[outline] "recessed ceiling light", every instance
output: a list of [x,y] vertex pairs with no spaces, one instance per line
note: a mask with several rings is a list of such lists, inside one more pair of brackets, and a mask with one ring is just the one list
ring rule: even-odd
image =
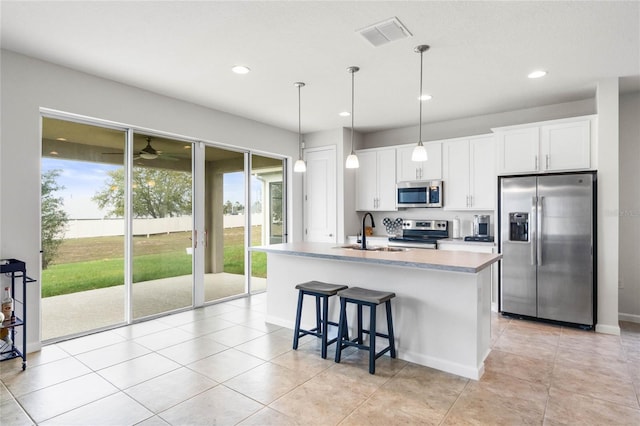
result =
[[547,74],[547,72],[543,70],[537,70],[528,74],[528,78],[533,79],[541,78]]
[[55,156],[59,155],[57,151],[52,151],[48,154]]
[[56,140],[61,141],[67,141],[67,139],[62,137],[58,137],[57,139],[56,137]]
[[424,101],[431,100],[432,98],[432,96],[428,94],[424,94],[418,98],[420,101]]
[[343,117],[347,117],[351,115],[350,112],[346,111],[344,111],[339,113],[339,116]]
[[237,74],[246,74],[250,72],[250,70],[248,67],[240,65],[236,65],[232,67],[232,71]]

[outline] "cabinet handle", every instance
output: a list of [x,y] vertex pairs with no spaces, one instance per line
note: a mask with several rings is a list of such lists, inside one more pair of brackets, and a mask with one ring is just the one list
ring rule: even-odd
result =
[[539,156],[535,155],[535,168],[533,169],[538,170],[538,157]]
[[546,170],[550,169],[549,168],[549,156],[548,154],[544,157],[546,157]]
[[469,195],[469,207],[473,207],[473,196],[471,195]]
[[419,178],[419,170],[417,167],[415,170],[415,177],[417,181]]

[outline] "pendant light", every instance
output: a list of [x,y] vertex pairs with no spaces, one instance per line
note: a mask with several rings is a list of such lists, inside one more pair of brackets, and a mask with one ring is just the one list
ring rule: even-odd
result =
[[350,169],[355,168],[359,168],[359,161],[354,151],[353,145],[354,127],[354,74],[359,71],[359,67],[355,66],[347,67],[347,72],[351,73],[352,79],[351,107],[351,152],[347,158],[346,161],[345,167]]
[[420,45],[414,48],[415,53],[420,53],[420,89],[419,96],[420,110],[419,133],[419,138],[417,146],[414,149],[412,153],[412,161],[420,162],[427,161],[428,157],[426,149],[423,144],[422,139],[422,100],[423,92],[422,94],[423,76],[423,53],[431,47],[427,45]]
[[293,84],[298,88],[298,135],[299,155],[299,159],[295,162],[294,167],[294,172],[306,172],[306,166],[305,162],[302,158],[302,147],[301,124],[301,106],[300,89],[305,86],[305,82],[297,82]]

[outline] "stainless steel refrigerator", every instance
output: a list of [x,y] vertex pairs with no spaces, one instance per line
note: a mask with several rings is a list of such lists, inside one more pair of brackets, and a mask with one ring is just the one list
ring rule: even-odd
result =
[[507,314],[571,323],[582,326],[593,327],[596,319],[595,296],[595,231],[596,227],[595,204],[596,173],[583,173],[506,177],[499,177],[500,200],[499,205],[499,220],[500,250],[502,254],[500,288],[500,311]]

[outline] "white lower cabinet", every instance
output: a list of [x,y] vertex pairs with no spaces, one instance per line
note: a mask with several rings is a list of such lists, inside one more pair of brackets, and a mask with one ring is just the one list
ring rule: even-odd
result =
[[396,152],[395,148],[387,148],[385,149],[362,150],[357,152],[360,165],[356,172],[356,210],[363,211],[390,211],[397,210],[395,201],[396,185]]
[[[437,245],[438,250],[475,252],[480,253],[497,253],[497,247],[495,244],[479,242],[466,242],[462,240],[447,240],[443,241],[439,241]],[[494,312],[498,312],[498,263],[494,263],[491,267],[491,308]]]
[[444,208],[448,210],[494,210],[495,206],[497,187],[495,165],[495,140],[493,135],[487,135],[472,138],[452,140],[443,142],[443,170],[444,192]]

